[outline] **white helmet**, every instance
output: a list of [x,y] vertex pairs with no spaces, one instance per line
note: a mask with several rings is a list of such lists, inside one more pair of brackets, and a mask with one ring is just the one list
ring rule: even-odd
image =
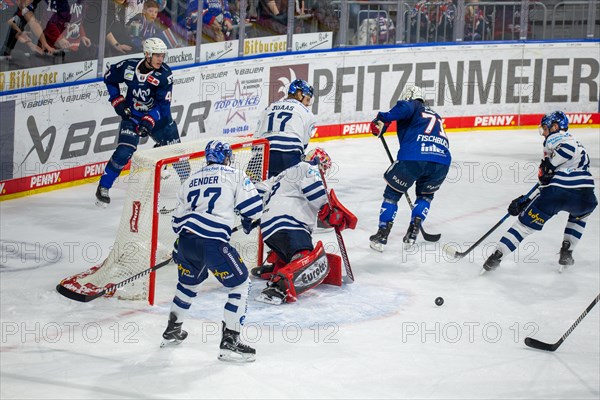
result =
[[143,51],[145,55],[151,56],[154,54],[165,54],[166,56],[167,51],[167,47],[163,41],[159,38],[153,37],[154,38],[149,38],[144,41],[143,46]]
[[401,100],[419,100],[417,99],[423,100],[423,96],[421,88],[417,87],[418,86],[408,85],[410,86],[406,86],[402,93],[400,97]]

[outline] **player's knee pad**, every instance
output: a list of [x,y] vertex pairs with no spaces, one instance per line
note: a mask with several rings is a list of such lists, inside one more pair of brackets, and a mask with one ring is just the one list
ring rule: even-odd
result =
[[384,201],[387,201],[391,203],[397,203],[400,199],[404,193],[401,193],[393,189],[388,185],[387,185],[384,191],[383,195]]
[[532,229],[538,231],[542,230],[543,226],[552,216],[540,210],[537,206],[534,200],[525,211],[520,214],[518,218],[520,223],[527,227]]
[[136,151],[137,147],[127,144],[119,144],[113,154],[107,167],[110,166],[118,170],[122,170],[129,161],[134,153]]
[[248,270],[236,249],[231,245],[223,243],[219,247],[219,251],[220,251],[224,262],[219,265],[211,267],[210,268],[213,274],[221,284],[230,288],[238,286],[248,279]]
[[286,290],[286,302],[296,302],[297,296],[317,286],[325,280],[330,271],[328,261],[321,241],[319,241],[312,252],[304,251],[298,257],[281,269],[275,277],[274,281],[282,280]]

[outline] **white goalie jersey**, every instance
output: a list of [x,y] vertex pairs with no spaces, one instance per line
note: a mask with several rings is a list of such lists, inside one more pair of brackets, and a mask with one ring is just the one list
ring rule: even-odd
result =
[[316,217],[318,212],[327,201],[327,195],[318,168],[306,162],[302,162],[287,169],[280,174],[256,185],[257,190],[263,197],[265,211],[261,220],[261,227],[263,239],[267,239],[276,232],[283,229],[292,230],[304,230],[311,234],[316,224]]
[[296,152],[303,153],[315,129],[316,119],[311,110],[295,99],[285,99],[273,103],[265,109],[259,120],[255,136],[266,138],[270,144],[270,150],[284,152]]
[[212,164],[204,167],[191,175],[183,184],[177,194],[179,205],[172,216],[172,228],[178,234],[184,229],[202,237],[229,242],[237,211],[242,217],[256,220],[262,216],[263,202],[254,185],[245,173],[229,166],[218,164]]
[[549,135],[546,139],[544,145],[544,156],[550,159],[550,161],[555,168],[555,173],[548,186],[557,186],[567,188],[577,188],[594,187],[594,179],[589,171],[590,161],[584,146],[567,132],[559,132]]

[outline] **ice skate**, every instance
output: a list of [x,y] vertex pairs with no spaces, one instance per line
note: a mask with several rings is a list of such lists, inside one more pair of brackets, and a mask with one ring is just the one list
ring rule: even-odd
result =
[[572,256],[572,250],[569,250],[571,246],[570,242],[566,240],[562,242],[562,246],[560,250],[559,259],[559,263],[560,265],[558,273],[562,273],[565,268],[574,264],[574,260]]
[[265,279],[269,279],[262,276],[264,274],[272,274],[272,273],[274,269],[274,265],[270,264],[266,264],[252,268],[250,272],[252,276],[259,277]]
[[405,249],[409,248],[415,244],[418,235],[422,220],[420,217],[415,217],[413,221],[411,222],[403,239],[404,247]]
[[189,334],[184,330],[182,330],[182,322],[176,323],[177,318],[174,313],[170,313],[169,318],[168,325],[166,329],[163,334],[163,340],[160,347],[164,347],[172,345],[177,345],[184,341]]
[[492,255],[490,255],[483,265],[483,269],[486,271],[492,271],[494,270],[500,265],[503,254],[500,250],[496,250]]
[[384,247],[387,243],[387,240],[390,232],[394,222],[387,222],[385,227],[379,226],[377,233],[369,237],[370,243],[370,247],[376,251],[383,252]]
[[279,280],[278,282],[268,282],[266,288],[256,297],[256,301],[268,304],[275,305],[280,305],[285,302],[286,298],[286,291],[283,284],[283,281]]
[[225,322],[222,322],[222,339],[220,345],[220,351],[218,359],[222,361],[237,362],[251,362],[255,361],[256,350],[242,343],[239,337],[239,332],[227,329]]
[[110,204],[109,189],[104,187],[103,187],[99,184],[97,188],[96,195],[96,206],[100,207],[101,208],[107,208],[108,204]]

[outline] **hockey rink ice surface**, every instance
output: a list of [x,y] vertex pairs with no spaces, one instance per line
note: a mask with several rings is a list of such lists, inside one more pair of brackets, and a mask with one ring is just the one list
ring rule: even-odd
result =
[[[403,250],[401,241],[410,217],[406,201],[401,199],[395,225],[383,254],[369,249],[368,237],[376,231],[388,159],[379,140],[372,137],[311,143],[309,147],[322,146],[331,154],[335,167],[327,180],[342,202],[360,218],[356,230],[342,232],[357,282],[341,287],[321,286],[302,295],[297,303],[272,306],[253,301],[266,282],[254,280],[243,335],[257,351],[257,362],[241,365],[217,361],[222,313],[227,291],[212,278],[205,282],[183,326],[190,335],[179,347],[159,348],[177,278],[174,264],[158,272],[157,305],[104,298],[81,304],[58,295],[54,287],[63,278],[83,271],[104,259],[114,241],[128,182],[122,178],[111,191],[112,203],[105,211],[94,206],[96,182],[0,203],[2,255],[0,270],[2,339],[0,344],[1,398],[311,398],[598,399],[600,395],[600,306],[595,307],[554,354],[531,349],[522,344],[527,335],[552,344],[559,339],[600,291],[599,209],[590,216],[585,233],[574,254],[576,265],[558,274],[558,254],[567,217],[563,212],[547,223],[543,231],[529,237],[496,271],[480,276],[481,265],[495,244],[515,220],[512,216],[470,255],[456,262],[442,252],[443,244],[453,243],[463,251],[502,218],[510,201],[535,185],[543,140],[536,129],[458,132],[449,134],[454,163],[446,182],[437,194],[424,227],[429,233],[443,233],[439,244],[419,242],[415,249]],[[587,148],[597,185],[600,174],[600,136],[596,128],[570,130]],[[330,249],[337,247],[334,233],[313,235]],[[385,136],[394,153],[398,147],[396,136]],[[440,308],[433,303],[439,295],[446,301]]]

